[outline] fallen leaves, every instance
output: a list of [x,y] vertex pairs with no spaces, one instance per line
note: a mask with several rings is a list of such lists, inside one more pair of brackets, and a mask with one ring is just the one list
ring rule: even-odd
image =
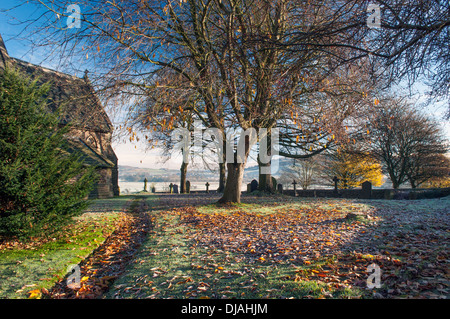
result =
[[348,214],[336,208],[331,210],[311,209],[285,209],[262,215],[238,209],[233,211],[219,211],[215,213],[201,213],[193,207],[175,209],[180,214],[181,222],[189,228],[186,239],[191,241],[193,247],[198,247],[233,253],[236,262],[241,262],[243,257],[249,265],[256,262],[263,263],[276,264],[288,262],[297,267],[313,266],[322,260],[336,259],[325,267],[313,268],[292,277],[295,281],[312,279],[326,284],[335,289],[359,288],[363,293],[373,293],[367,289],[367,267],[372,263],[379,265],[382,271],[382,288],[375,292],[378,298],[420,297],[425,298],[448,295],[448,247],[445,243],[448,238],[448,214],[439,215],[437,211],[430,215],[388,211],[379,209],[361,214],[356,213],[354,218],[348,218]]
[[47,292],[46,297],[58,299],[67,298],[71,299],[76,298],[87,299],[98,298],[106,291],[114,280],[123,272],[125,268],[133,259],[135,253],[141,244],[146,238],[152,222],[149,216],[145,212],[147,208],[144,201],[130,206],[131,210],[127,213],[122,213],[119,225],[115,232],[110,235],[105,242],[101,245],[88,257],[80,264],[81,275],[80,288],[72,289],[67,287],[64,279],[56,284],[51,291]]
[[200,213],[191,207],[176,210],[181,215],[182,223],[193,226],[190,237],[195,246],[206,247],[214,247],[226,251],[245,255],[247,259],[263,262],[279,262],[287,260],[292,260],[301,263],[304,258],[314,258],[331,253],[334,246],[343,244],[350,241],[363,225],[358,221],[346,222],[344,213],[337,211],[311,210],[305,209],[296,210],[278,211],[271,214],[259,215],[242,211],[236,211],[231,214],[223,213],[208,214]]
[[[147,259],[142,254],[137,259],[132,248],[128,252],[127,239],[139,224],[134,222],[125,227],[127,235],[119,236],[108,244],[104,244],[96,259],[82,266],[82,276],[87,278],[78,292],[78,298],[94,298],[100,296],[123,270],[121,259],[134,260],[138,270],[140,265],[148,271],[117,287],[117,292],[113,297],[170,298],[174,296],[185,298],[234,298],[253,297],[262,292],[265,296],[278,298],[285,285],[276,288],[268,287],[261,288],[261,283],[275,278],[268,273],[279,266],[291,269],[279,279],[299,287],[306,282],[320,284],[320,294],[305,296],[319,298],[336,298],[342,291],[353,290],[356,297],[383,298],[440,298],[448,296],[448,230],[449,223],[448,212],[432,212],[425,214],[399,209],[395,210],[379,207],[361,215],[355,205],[355,217],[347,217],[348,210],[342,209],[334,201],[331,209],[290,207],[283,203],[283,207],[275,203],[264,205],[265,213],[255,213],[242,206],[219,207],[216,211],[212,205],[206,213],[186,204],[186,196],[175,196],[166,197],[165,209],[169,202],[177,207],[159,214],[158,235],[153,237],[155,249],[148,249],[148,255],[156,259]],[[381,268],[381,288],[374,290],[367,289],[368,267],[373,262]],[[184,272],[174,272],[175,266],[163,261],[156,267],[151,263],[178,254]],[[208,197],[195,197],[190,203],[204,204]],[[168,241],[175,237],[176,241]]]

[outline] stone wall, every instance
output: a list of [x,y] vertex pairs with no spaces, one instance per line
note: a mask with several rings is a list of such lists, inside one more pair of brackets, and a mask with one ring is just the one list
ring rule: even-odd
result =
[[[417,199],[436,198],[448,196],[450,195],[450,188],[442,188],[438,189],[372,189],[370,199]],[[341,198],[347,198],[360,199],[364,198],[362,189],[339,189],[337,194],[333,189],[313,189],[311,190],[297,190],[296,192],[298,197],[318,197]],[[290,196],[294,196],[294,190],[284,190],[283,193]]]

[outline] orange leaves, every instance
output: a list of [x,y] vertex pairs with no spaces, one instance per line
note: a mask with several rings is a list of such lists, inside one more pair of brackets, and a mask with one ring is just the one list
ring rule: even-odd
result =
[[40,289],[35,289],[28,292],[29,295],[28,298],[31,299],[36,299],[40,298],[42,294]]
[[[88,258],[80,263],[81,273],[80,283],[81,287],[77,289],[71,289],[66,286],[66,281],[64,280],[56,284],[52,291],[47,292],[50,297],[55,298],[96,298],[100,296],[108,290],[109,286],[125,268],[131,260],[129,253],[138,248],[147,235],[151,222],[148,216],[140,216],[122,213],[116,229]],[[133,212],[137,212],[144,207],[139,204],[134,206],[130,205]]]
[[325,211],[316,209],[290,210],[281,210],[268,214],[251,213],[239,210],[225,214],[221,213],[203,214],[193,209],[181,214],[182,223],[189,225],[195,225],[193,238],[195,238],[196,246],[213,247],[224,251],[238,253],[248,259],[263,263],[279,263],[287,260],[293,262],[304,260],[302,264],[307,265],[311,263],[310,258],[316,258],[335,249],[348,238],[348,234],[358,231],[358,227],[348,229],[343,223],[334,224],[333,220],[341,220],[345,215],[339,209]]

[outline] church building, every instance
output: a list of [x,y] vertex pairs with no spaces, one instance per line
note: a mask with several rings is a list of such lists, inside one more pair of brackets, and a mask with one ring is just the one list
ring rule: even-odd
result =
[[48,95],[48,107],[50,113],[62,105],[64,111],[60,121],[61,125],[71,124],[71,131],[67,137],[70,147],[69,151],[78,152],[86,164],[95,166],[100,177],[94,189],[90,195],[91,198],[107,198],[119,195],[118,176],[118,159],[111,145],[113,126],[90,82],[86,73],[83,78],[77,77],[32,64],[9,56],[3,40],[0,34],[0,72],[8,66],[13,67],[23,73],[28,75],[33,79],[37,78],[41,83],[52,82],[52,87]]

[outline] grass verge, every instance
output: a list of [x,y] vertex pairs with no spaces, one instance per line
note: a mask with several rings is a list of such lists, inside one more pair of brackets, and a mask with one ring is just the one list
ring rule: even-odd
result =
[[86,213],[74,219],[73,223],[57,234],[53,238],[40,241],[36,239],[32,242],[27,243],[9,242],[0,247],[0,298],[12,299],[33,298],[40,298],[42,289],[50,289],[55,283],[66,275],[69,266],[77,264],[85,258],[103,242],[116,228],[120,215],[119,211],[123,208],[130,198],[120,198],[105,200],[94,200]]

